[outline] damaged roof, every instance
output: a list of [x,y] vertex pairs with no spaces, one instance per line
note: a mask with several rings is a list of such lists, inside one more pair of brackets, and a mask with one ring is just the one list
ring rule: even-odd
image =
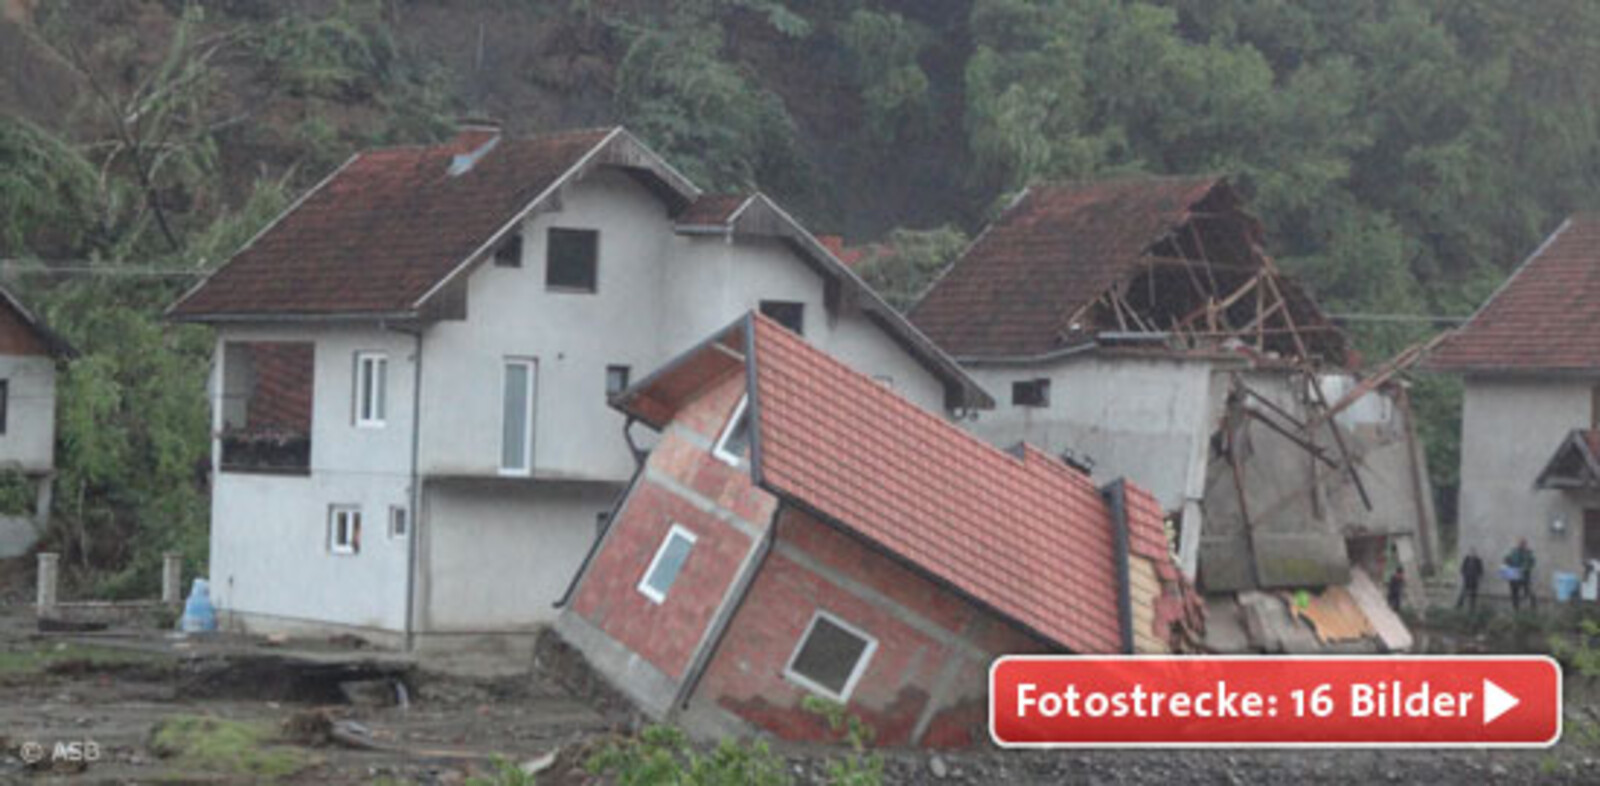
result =
[[1600,214],[1579,214],[1564,221],[1477,312],[1468,323],[1449,336],[1431,353],[1428,364],[1433,369],[1466,373],[1481,372],[1527,373],[1600,371],[1600,332],[1592,327],[1600,315]]
[[619,127],[568,132],[519,139],[505,138],[493,130],[467,129],[446,144],[378,149],[358,153],[303,197],[168,311],[174,317],[195,321],[291,315],[414,316],[433,293],[492,246],[562,183],[580,176],[588,165],[610,163],[652,182],[654,191],[673,195],[682,207],[698,197],[698,190]]
[[1134,270],[1149,248],[1186,221],[1202,202],[1219,201],[1235,204],[1238,199],[1219,177],[1183,177],[1046,184],[1030,188],[993,223],[923,297],[911,313],[914,324],[955,356],[1041,355],[1060,347],[1060,336],[1072,316]]
[[[731,374],[745,374],[752,425],[751,473],[758,486],[887,551],[966,596],[1073,652],[1110,652],[1121,648],[1113,514],[1106,498],[1083,473],[1025,444],[1015,453],[998,450],[818,350],[764,316],[752,313],[614,399],[613,406],[660,429],[701,389]],[[1165,566],[1163,578],[1176,579],[1167,554],[1159,504],[1145,491],[1124,483],[1130,551]],[[1180,610],[1163,608],[1159,612],[1168,620]]]

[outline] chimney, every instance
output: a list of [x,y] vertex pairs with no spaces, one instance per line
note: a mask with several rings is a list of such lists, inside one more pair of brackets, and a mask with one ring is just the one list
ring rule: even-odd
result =
[[501,126],[499,121],[487,118],[469,116],[458,120],[456,136],[446,145],[455,152],[447,173],[451,176],[459,176],[471,170],[481,158],[496,146],[501,137]]

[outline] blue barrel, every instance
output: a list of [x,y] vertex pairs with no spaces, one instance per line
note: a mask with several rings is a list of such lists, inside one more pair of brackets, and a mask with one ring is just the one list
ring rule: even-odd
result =
[[1574,573],[1557,571],[1553,573],[1553,579],[1555,595],[1558,602],[1570,602],[1577,597],[1581,584],[1580,576]]
[[182,616],[179,621],[179,629],[185,632],[204,632],[215,631],[217,626],[214,609],[209,596],[209,588],[206,579],[196,578],[193,583],[191,592],[186,601]]

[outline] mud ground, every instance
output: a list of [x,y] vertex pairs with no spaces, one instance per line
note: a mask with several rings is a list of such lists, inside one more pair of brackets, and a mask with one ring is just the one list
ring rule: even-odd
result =
[[[587,754],[640,723],[627,706],[595,682],[551,641],[526,665],[497,673],[461,663],[414,662],[337,641],[267,642],[249,639],[183,640],[155,631],[41,635],[26,604],[0,605],[0,783],[255,783],[259,776],[193,766],[157,755],[150,735],[161,721],[178,716],[201,716],[271,725],[303,759],[303,768],[279,782],[312,783],[456,784],[490,771],[492,757],[527,763],[554,754],[554,761],[537,777],[540,784],[591,783],[581,765]],[[1555,749],[1534,751],[1151,751],[927,753],[884,751],[886,783],[1276,784],[1393,783],[1600,783],[1600,729],[1588,690],[1574,690],[1569,707],[1568,734]],[[839,751],[817,747],[779,747],[798,783],[826,782],[825,762]],[[58,743],[94,743],[97,761],[26,764],[20,755],[29,741],[53,753]]]

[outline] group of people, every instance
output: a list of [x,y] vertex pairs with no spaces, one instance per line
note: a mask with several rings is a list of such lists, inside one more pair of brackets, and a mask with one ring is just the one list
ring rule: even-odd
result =
[[[1520,609],[1522,602],[1525,598],[1532,609],[1537,609],[1537,601],[1532,589],[1532,582],[1536,558],[1525,538],[1520,540],[1515,548],[1507,554],[1502,563],[1500,573],[1509,585],[1513,609]],[[1467,607],[1475,611],[1479,588],[1484,572],[1484,564],[1476,549],[1470,549],[1460,564],[1461,589],[1455,608]]]

